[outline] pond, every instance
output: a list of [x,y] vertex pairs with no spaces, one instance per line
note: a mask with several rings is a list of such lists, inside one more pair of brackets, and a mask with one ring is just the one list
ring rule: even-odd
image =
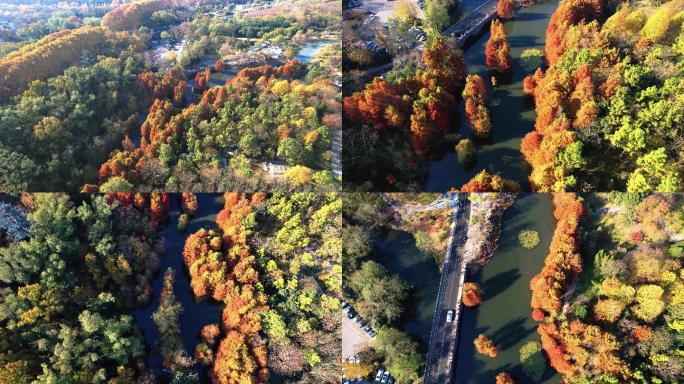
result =
[[412,292],[405,307],[405,311],[401,319],[401,328],[409,334],[423,341],[425,348],[428,345],[440,278],[440,270],[434,259],[424,256],[416,247],[413,235],[407,232],[391,229],[379,235],[374,240],[374,246],[373,259],[387,268],[391,274],[396,274],[403,280],[413,287]]
[[[519,150],[522,137],[534,128],[535,115],[532,103],[522,92],[523,78],[535,70],[523,69],[519,60],[521,51],[532,48],[544,50],[545,32],[549,19],[559,2],[552,0],[517,10],[515,18],[505,23],[505,30],[510,44],[513,63],[513,73],[507,77],[497,76],[498,86],[489,92],[490,113],[493,125],[492,136],[486,140],[477,140],[476,163],[467,169],[458,164],[454,150],[451,147],[443,158],[431,162],[429,169],[430,175],[426,185],[427,191],[445,191],[453,187],[459,188],[483,169],[500,172],[503,177],[518,181],[526,191],[530,189],[528,178],[530,169]],[[469,73],[477,73],[488,82],[491,76],[485,65],[484,54],[485,46],[489,36],[489,26],[485,26],[486,31],[463,53]],[[463,102],[460,106],[460,129],[463,137],[471,137],[471,132],[463,112]]]
[[[548,251],[555,226],[555,222],[552,214],[553,209],[550,194],[519,194],[515,202],[504,215],[499,245],[493,257],[487,265],[468,276],[466,280],[479,283],[483,290],[484,302],[476,309],[465,309],[461,317],[456,365],[456,383],[494,383],[496,375],[502,371],[508,371],[518,382],[529,383],[533,382],[523,374],[520,362],[519,350],[522,345],[531,340],[539,340],[536,323],[531,319],[529,282],[541,269]],[[480,332],[490,337],[498,349],[498,355],[494,358],[478,354],[472,343]],[[525,229],[531,229],[540,233],[540,243],[530,251],[519,244],[518,233]],[[543,379],[540,383],[560,383],[553,369],[547,366]]]
[[[150,351],[147,359],[149,369],[158,372],[162,371],[162,358],[159,352],[159,331],[151,316],[157,309],[159,305],[159,298],[163,283],[163,275],[169,266],[175,271],[174,292],[176,299],[183,305],[183,311],[180,317],[180,324],[181,336],[186,352],[192,356],[196,345],[200,341],[199,332],[204,325],[215,323],[220,323],[223,305],[207,298],[197,303],[190,287],[190,278],[184,263],[182,254],[186,238],[201,228],[216,228],[215,218],[219,211],[223,208],[222,195],[204,194],[197,194],[198,202],[198,210],[189,222],[185,233],[180,233],[177,229],[180,201],[180,194],[172,194],[172,209],[170,213],[168,222],[163,230],[164,243],[166,247],[166,253],[160,257],[159,273],[152,283],[152,299],[149,305],[134,312],[135,323],[143,330],[146,344]],[[202,379],[206,377],[204,369],[198,364],[194,367]]]
[[306,63],[310,62],[317,53],[324,47],[328,45],[333,43],[333,41],[327,40],[313,40],[315,41],[310,41],[301,48],[296,55],[295,58],[301,62]]

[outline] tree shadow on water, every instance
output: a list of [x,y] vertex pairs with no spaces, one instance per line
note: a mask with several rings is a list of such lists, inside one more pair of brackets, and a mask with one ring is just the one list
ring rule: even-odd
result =
[[485,281],[482,286],[484,295],[484,300],[488,301],[508,288],[521,276],[520,272],[516,269],[512,269],[507,271],[498,273]]
[[511,321],[509,321],[491,335],[492,340],[499,350],[505,350],[512,347],[535,331],[536,327],[534,325],[528,327],[524,326],[528,319],[524,317],[519,317]]

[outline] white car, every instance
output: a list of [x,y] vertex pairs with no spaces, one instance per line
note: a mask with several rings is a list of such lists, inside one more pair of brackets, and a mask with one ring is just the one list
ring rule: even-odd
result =
[[381,380],[382,377],[385,371],[385,370],[381,368],[377,373],[375,379],[375,381],[377,381]]
[[447,314],[446,321],[448,323],[453,322],[454,310],[449,310]]

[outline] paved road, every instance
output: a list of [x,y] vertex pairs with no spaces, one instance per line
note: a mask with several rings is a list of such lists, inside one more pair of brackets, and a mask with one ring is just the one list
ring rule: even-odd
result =
[[[424,380],[424,384],[449,383],[451,374],[452,359],[455,355],[457,336],[457,327],[459,323],[461,306],[460,286],[464,280],[465,266],[460,257],[467,235],[468,224],[470,215],[470,206],[466,195],[460,194],[459,199],[464,203],[456,212],[451,250],[447,250],[444,267],[442,272],[443,278],[442,299],[437,301],[427,361]],[[446,323],[446,317],[449,310],[455,310],[454,321]]]

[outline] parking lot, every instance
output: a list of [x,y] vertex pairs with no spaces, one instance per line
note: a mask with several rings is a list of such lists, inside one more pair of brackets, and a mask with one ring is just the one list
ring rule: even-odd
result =
[[347,358],[352,356],[367,347],[372,347],[374,343],[373,339],[359,327],[358,323],[352,319],[348,319],[346,311],[342,311],[343,320],[342,323],[342,358],[346,360]]
[[377,15],[378,19],[381,24],[387,22],[390,17],[394,16],[394,8],[396,4],[396,1],[378,0],[360,0],[361,5],[360,8],[371,12],[376,15]]

